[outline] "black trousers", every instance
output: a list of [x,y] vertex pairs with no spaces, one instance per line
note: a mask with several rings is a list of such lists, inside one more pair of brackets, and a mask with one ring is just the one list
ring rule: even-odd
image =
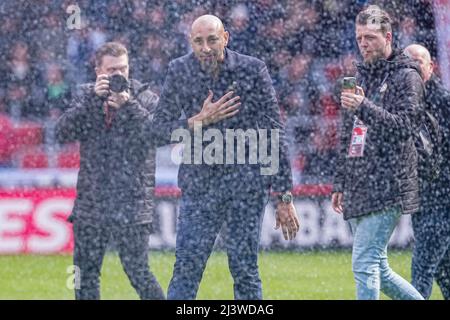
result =
[[165,299],[164,292],[155,277],[150,270],[148,260],[149,244],[148,242],[151,231],[149,224],[135,225],[117,228],[92,226],[76,220],[73,225],[75,246],[74,251],[74,264],[76,268],[75,291],[75,298],[78,300],[96,300],[100,299],[100,279],[101,269],[104,257],[109,241],[112,237],[118,250],[119,255],[123,268],[131,283],[141,299],[146,300],[150,300]]
[[413,250],[412,265],[412,284],[427,300],[430,296],[432,291],[433,279],[435,279],[440,288],[445,300],[450,300],[450,208],[439,209],[433,208],[423,208],[421,213],[412,214],[412,222],[415,239],[415,245]]

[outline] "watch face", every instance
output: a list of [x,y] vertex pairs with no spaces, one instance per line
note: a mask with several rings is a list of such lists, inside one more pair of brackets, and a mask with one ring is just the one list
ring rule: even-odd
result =
[[281,198],[282,202],[286,203],[290,203],[292,202],[292,198],[293,198],[291,194],[283,194]]

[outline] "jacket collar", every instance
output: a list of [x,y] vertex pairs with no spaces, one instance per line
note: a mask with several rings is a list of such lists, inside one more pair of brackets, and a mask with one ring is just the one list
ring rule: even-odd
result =
[[356,63],[357,70],[361,73],[369,73],[376,72],[384,70],[389,70],[395,67],[396,63],[396,58],[402,53],[401,50],[397,49],[393,49],[392,53],[391,54],[387,59],[383,58],[379,59],[373,63],[369,64],[364,62],[360,62]]
[[235,69],[238,64],[237,53],[227,48],[225,48],[225,57],[224,61],[223,70],[231,71]]
[[440,83],[441,82],[439,78],[433,73],[430,78],[425,84],[427,88],[433,88],[437,87]]
[[441,80],[433,73],[431,77],[425,84],[425,95],[427,98],[436,94],[436,90],[441,86]]

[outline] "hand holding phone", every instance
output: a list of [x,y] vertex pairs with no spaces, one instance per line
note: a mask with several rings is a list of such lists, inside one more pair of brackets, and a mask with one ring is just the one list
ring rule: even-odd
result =
[[356,85],[356,77],[345,77],[342,82],[341,101],[341,106],[346,109],[351,110],[355,110],[360,106],[363,101],[365,96],[364,91],[362,88]]
[[342,92],[347,92],[351,93],[356,94],[356,78],[354,77],[344,77],[342,83]]

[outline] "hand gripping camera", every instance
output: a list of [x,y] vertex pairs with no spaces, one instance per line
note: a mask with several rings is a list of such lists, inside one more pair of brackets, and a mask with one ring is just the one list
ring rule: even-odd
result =
[[109,88],[112,92],[119,93],[120,93],[129,89],[130,85],[127,79],[121,75],[117,74],[116,74],[109,77]]

